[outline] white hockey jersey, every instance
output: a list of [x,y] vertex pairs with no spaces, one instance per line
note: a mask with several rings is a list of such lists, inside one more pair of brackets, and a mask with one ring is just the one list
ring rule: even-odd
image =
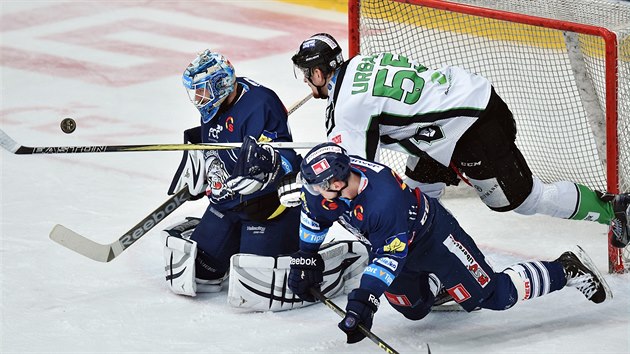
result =
[[454,66],[446,66],[436,70],[427,68],[415,61],[391,52],[368,56],[356,56],[340,67],[328,85],[329,95],[326,116],[326,126],[328,139],[346,148],[348,153],[379,162],[380,147],[418,156],[423,151],[442,164],[448,166],[456,144],[462,135],[475,121],[486,107],[490,97],[491,85],[487,79]]

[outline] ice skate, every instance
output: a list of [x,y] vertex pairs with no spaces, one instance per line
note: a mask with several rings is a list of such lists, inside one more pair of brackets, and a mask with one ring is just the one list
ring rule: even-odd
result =
[[581,247],[577,246],[576,252],[568,251],[562,254],[556,261],[560,262],[564,269],[567,281],[566,286],[577,288],[586,298],[595,303],[600,303],[613,297],[610,288],[601,274],[597,269],[590,258]]

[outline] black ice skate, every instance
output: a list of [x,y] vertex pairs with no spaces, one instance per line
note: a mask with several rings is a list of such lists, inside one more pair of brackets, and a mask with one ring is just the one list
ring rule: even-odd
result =
[[575,252],[568,251],[562,254],[556,261],[560,262],[563,266],[567,281],[566,286],[577,288],[586,298],[595,303],[599,303],[612,298],[611,290],[603,277],[590,258],[581,247],[578,246]]
[[630,194],[627,193],[616,195],[612,201],[613,209],[616,217],[611,222],[611,227],[612,235],[611,244],[615,247],[622,248],[628,245],[630,237]]

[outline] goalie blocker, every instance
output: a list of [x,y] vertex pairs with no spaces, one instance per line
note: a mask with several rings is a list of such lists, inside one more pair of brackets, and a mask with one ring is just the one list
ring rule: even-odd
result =
[[[199,222],[198,218],[189,217],[163,231],[165,269],[167,286],[176,294],[194,296],[198,293],[220,292],[228,278],[229,282],[227,301],[231,306],[247,311],[283,311],[310,305],[314,302],[304,302],[292,293],[287,284],[288,275],[290,270],[290,256],[262,256],[240,253],[232,256],[230,262],[229,277],[214,280],[209,281],[195,278],[196,241],[188,239]],[[321,292],[329,298],[344,294],[359,286],[360,279],[368,260],[368,252],[366,247],[358,241],[337,241],[322,247],[319,252],[325,264]]]

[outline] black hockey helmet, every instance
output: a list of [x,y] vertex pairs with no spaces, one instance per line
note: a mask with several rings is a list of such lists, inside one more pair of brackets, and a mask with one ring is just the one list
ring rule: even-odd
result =
[[337,41],[330,35],[326,33],[319,33],[314,35],[302,42],[297,53],[292,57],[292,61],[295,66],[304,72],[306,78],[310,78],[311,69],[318,68],[326,75],[338,68],[343,62],[342,50]]
[[347,181],[350,174],[350,158],[345,149],[334,143],[328,142],[317,145],[307,153],[302,162],[300,168],[300,181],[305,188],[311,193],[317,195],[321,193],[313,187],[317,186],[322,190],[328,190],[331,183],[335,181]]

